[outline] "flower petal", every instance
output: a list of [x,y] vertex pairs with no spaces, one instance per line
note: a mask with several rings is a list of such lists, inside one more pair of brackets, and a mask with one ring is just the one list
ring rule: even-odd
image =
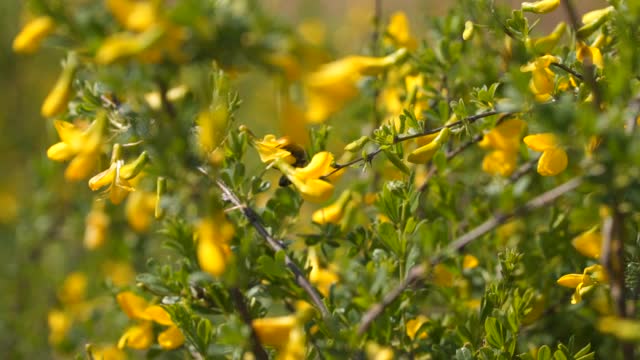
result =
[[540,175],[545,176],[554,176],[560,173],[565,170],[568,164],[568,160],[566,152],[560,148],[555,148],[544,151],[538,162],[537,170]]

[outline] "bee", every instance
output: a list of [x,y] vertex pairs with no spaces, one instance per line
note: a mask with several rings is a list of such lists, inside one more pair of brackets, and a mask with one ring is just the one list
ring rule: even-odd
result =
[[[308,157],[306,152],[304,148],[298,144],[292,143],[283,146],[282,148],[287,151],[293,156],[295,160],[293,164],[290,164],[294,167],[297,168],[306,166],[308,162]],[[284,175],[282,175],[279,180],[279,186],[284,187],[289,186],[292,182]]]

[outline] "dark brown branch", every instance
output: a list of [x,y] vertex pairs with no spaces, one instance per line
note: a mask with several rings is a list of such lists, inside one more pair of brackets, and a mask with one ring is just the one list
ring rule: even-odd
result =
[[246,304],[245,296],[243,294],[239,289],[234,287],[230,289],[230,295],[236,309],[245,323],[250,328],[251,332],[252,352],[256,359],[263,360],[268,360],[269,358],[267,353],[263,347],[257,334],[253,326],[253,319],[252,319]]
[[[605,268],[610,280],[610,290],[617,315],[622,318],[628,318],[632,310],[627,308],[624,269],[624,250],[623,246],[624,232],[624,216],[619,212],[615,203],[612,210],[613,214],[605,219],[602,230],[603,236],[603,241],[601,259],[601,263]],[[627,360],[635,359],[633,344],[622,342],[621,347],[624,359]]]
[[515,217],[522,216],[537,209],[542,208],[550,204],[560,197],[569,192],[574,190],[582,184],[582,178],[576,177],[530,200],[524,205],[509,213],[504,214],[498,213],[470,231],[461,236],[451,243],[441,252],[430,259],[428,265],[422,264],[413,267],[403,282],[394,288],[384,296],[381,302],[373,305],[362,317],[358,330],[358,334],[361,335],[365,333],[377,317],[390,305],[411,285],[425,278],[430,267],[434,266],[442,261],[444,257],[454,252],[462,250],[465,246]]
[[280,242],[272,237],[262,224],[262,221],[258,214],[251,208],[243,204],[231,188],[222,181],[218,179],[214,181],[221,190],[224,196],[224,200],[229,201],[242,211],[244,216],[266,242],[273,251],[282,251],[285,255],[285,264],[294,275],[296,283],[307,293],[313,303],[320,311],[325,319],[331,315],[322,300],[318,292],[306,278],[304,273],[286,253],[284,248]]
[[574,70],[567,66],[563,64],[559,63],[551,63],[551,66],[556,67],[563,70],[568,73],[572,75],[580,80],[583,80],[583,75]]

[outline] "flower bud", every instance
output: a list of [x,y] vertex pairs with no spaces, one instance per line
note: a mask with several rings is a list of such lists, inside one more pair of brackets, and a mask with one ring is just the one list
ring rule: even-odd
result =
[[42,16],[34,19],[27,23],[21,31],[16,37],[13,42],[13,52],[27,54],[35,52],[39,48],[41,41],[55,30],[55,21],[50,17],[46,16]]
[[560,0],[540,0],[542,1],[530,2],[526,2],[522,3],[522,11],[535,13],[542,14],[551,12],[557,8],[560,4]]

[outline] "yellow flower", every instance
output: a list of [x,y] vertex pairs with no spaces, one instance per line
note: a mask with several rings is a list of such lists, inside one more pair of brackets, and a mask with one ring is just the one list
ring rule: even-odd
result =
[[440,131],[434,139],[426,144],[421,146],[413,151],[408,155],[407,160],[408,161],[415,164],[423,164],[428,162],[448,139],[450,132],[450,128],[446,127]]
[[271,134],[267,134],[262,140],[258,140],[253,142],[263,163],[270,163],[277,159],[281,159],[288,164],[292,164],[296,162],[296,158],[286,148],[292,144],[288,137],[277,138]]
[[312,214],[312,221],[319,224],[326,224],[331,223],[335,224],[339,223],[342,218],[344,214],[344,210],[347,204],[351,197],[351,192],[346,189],[334,203],[326,207],[319,209]]
[[416,39],[412,37],[408,20],[405,13],[401,11],[397,11],[392,14],[389,23],[387,27],[386,32],[392,43],[398,47],[402,47],[411,50],[415,50],[417,47],[417,43]]
[[393,349],[387,346],[382,346],[376,343],[369,341],[366,345],[367,360],[394,360],[394,354]]
[[[275,164],[280,170],[300,192],[304,200],[312,202],[323,202],[329,199],[333,193],[334,187],[329,181],[334,181],[341,176],[343,170],[338,171],[330,175],[335,169],[332,165],[334,161],[333,155],[325,150],[314,155],[308,165],[304,167],[295,168],[287,164],[281,159],[276,159]],[[326,177],[326,180],[320,179]]]
[[[406,333],[408,337],[412,340],[414,340],[418,332],[423,325],[430,320],[424,315],[420,315],[415,318],[407,321],[406,326]],[[423,331],[419,334],[419,339],[424,339],[428,337],[427,333]]]
[[319,261],[316,253],[314,248],[309,251],[308,262],[308,267],[311,267],[311,270],[309,274],[309,278],[312,284],[316,285],[321,294],[325,296],[325,297],[329,295],[330,290],[331,286],[339,281],[339,276],[334,272],[328,269],[320,267]]
[[53,123],[61,140],[61,142],[55,144],[47,150],[47,157],[52,160],[57,161],[64,161],[73,158],[65,172],[65,178],[69,180],[78,180],[86,178],[92,171],[99,159],[100,151],[103,141],[103,133],[106,122],[106,114],[100,113],[92,124],[83,131],[80,127],[68,122],[57,120]]
[[80,272],[73,272],[68,275],[65,279],[61,287],[58,292],[58,297],[62,303],[67,305],[80,303],[85,299],[86,295],[86,291],[88,283],[88,278],[84,273]]
[[72,320],[70,316],[65,312],[61,310],[51,310],[48,314],[49,338],[49,342],[54,345],[56,345],[62,342],[66,336],[72,324]]
[[55,29],[55,21],[50,17],[46,16],[42,16],[34,19],[27,23],[15,38],[12,45],[14,52],[27,54],[35,52],[40,46],[42,40],[52,33]]
[[555,73],[548,68],[553,63],[561,61],[557,57],[550,55],[544,55],[525,65],[521,66],[520,70],[523,72],[532,72],[532,79],[530,80],[529,87],[533,94],[536,95],[536,99],[540,101],[545,101],[551,98],[551,94],[554,92]]
[[603,69],[604,64],[602,55],[600,51],[597,47],[592,46],[588,46],[582,42],[578,42],[577,46],[578,48],[576,53],[576,57],[578,60],[586,65],[589,64],[595,65],[598,69]]
[[161,347],[166,350],[174,349],[181,346],[184,342],[184,336],[171,319],[168,313],[160,305],[149,305],[147,301],[131,292],[128,291],[117,294],[116,298],[121,308],[129,318],[140,321],[136,325],[129,327],[121,337],[118,343],[118,348],[122,350],[125,346],[131,348],[140,350],[149,348],[153,342],[153,322],[170,327],[158,335],[158,342]]
[[161,3],[157,1],[142,1],[120,0],[107,0],[106,3],[107,7],[117,20],[121,24],[128,30],[135,31],[144,31],[151,27],[158,19],[158,5]]
[[126,353],[119,349],[115,346],[111,345],[112,346],[106,346],[100,347],[96,349],[92,349],[91,352],[92,358],[95,360],[126,360],[127,358]]
[[548,133],[530,135],[524,138],[525,144],[531,149],[535,151],[543,152],[543,153],[538,162],[537,170],[540,175],[545,176],[554,176],[565,170],[568,164],[568,160],[566,152],[561,148],[558,145],[555,135]]
[[252,325],[258,336],[262,344],[268,346],[273,347],[277,349],[281,349],[285,347],[289,341],[289,337],[293,329],[298,326],[298,318],[294,315],[286,315],[288,316],[261,318],[255,319],[252,321]]
[[626,341],[635,342],[640,339],[640,321],[633,319],[627,319],[615,316],[607,316],[600,319],[597,324],[597,327],[600,332],[613,335],[618,338]]
[[68,57],[67,62],[65,63],[63,71],[57,80],[54,87],[47,96],[41,108],[41,115],[44,117],[53,117],[65,112],[72,94],[72,85],[75,74],[78,68],[78,63],[76,55],[72,53]]
[[598,227],[596,226],[576,237],[572,240],[572,244],[577,251],[583,255],[591,258],[598,259],[600,256],[602,244],[602,234],[598,231]]
[[119,144],[115,144],[110,167],[91,178],[88,183],[91,190],[95,191],[107,186],[105,193],[108,193],[110,199],[113,204],[119,204],[126,197],[128,193],[135,190],[132,186],[129,181],[136,177],[142,170],[148,161],[148,156],[146,151],[142,152],[137,159],[129,163],[125,163],[120,158],[121,148]]
[[151,192],[141,191],[133,191],[127,201],[125,208],[125,216],[131,228],[138,232],[146,232],[153,222],[156,205],[156,194]]
[[462,265],[463,269],[472,269],[478,266],[479,264],[479,260],[474,256],[470,254],[466,254],[463,258],[463,261]]
[[201,148],[204,152],[209,152],[215,150],[220,144],[224,138],[225,134],[225,130],[227,123],[228,115],[225,107],[219,107],[214,110],[210,110],[208,109],[200,112],[197,117],[198,131],[198,141]]
[[474,30],[474,25],[472,21],[466,21],[465,24],[464,30],[462,36],[463,40],[468,40],[473,36]]
[[83,242],[85,248],[92,250],[101,247],[105,242],[107,235],[107,230],[110,222],[110,218],[104,211],[104,206],[103,202],[96,202],[87,216],[85,220],[85,230]]
[[102,270],[106,278],[110,279],[113,284],[118,287],[126,286],[128,284],[135,278],[135,271],[129,263],[122,261],[106,261],[102,266]]
[[549,13],[556,9],[560,5],[560,0],[540,0],[542,1],[530,2],[522,2],[522,10],[526,12],[530,12],[540,14]]
[[198,244],[197,247],[197,254],[200,266],[202,270],[214,276],[220,276],[225,270],[231,254],[231,250],[229,244],[234,235],[235,231],[232,224],[226,220],[222,214],[219,214],[207,219],[201,220],[197,227]]
[[128,328],[125,332],[120,338],[117,345],[120,350],[126,347],[138,350],[143,350],[148,348],[152,345],[153,341],[153,332],[152,323],[148,321],[145,321],[132,326]]
[[184,336],[181,331],[177,326],[173,325],[166,330],[160,333],[157,339],[159,344],[163,349],[168,350],[172,350],[177,348],[183,345],[185,340]]
[[595,286],[601,283],[606,283],[608,280],[605,270],[601,265],[595,264],[584,269],[583,274],[568,274],[563,276],[557,280],[557,283],[562,286],[576,289],[572,297],[571,302],[573,304],[577,304],[582,300],[582,296],[592,289]]
[[495,150],[485,155],[482,165],[482,170],[492,175],[499,174],[502,176],[508,176],[512,174],[515,169],[517,160],[517,153],[519,148],[520,136],[527,123],[519,119],[509,119],[499,124],[486,134],[478,144],[482,148]]
[[117,61],[129,58],[139,54],[148,49],[149,49],[164,36],[164,30],[159,27],[153,27],[140,34],[124,33],[118,33],[110,36],[103,41],[95,56],[96,63],[104,65],[111,64]]
[[542,54],[548,54],[555,48],[563,34],[565,33],[566,29],[566,22],[560,22],[549,35],[531,40],[527,39],[527,43],[528,47],[531,44],[536,52]]
[[349,56],[339,60],[323,65],[316,71],[307,76],[304,80],[305,92],[307,103],[306,119],[313,123],[320,123],[337,111],[358,94],[356,83],[362,76],[379,74],[389,67],[403,60],[408,54],[406,49],[402,48],[385,57]]

